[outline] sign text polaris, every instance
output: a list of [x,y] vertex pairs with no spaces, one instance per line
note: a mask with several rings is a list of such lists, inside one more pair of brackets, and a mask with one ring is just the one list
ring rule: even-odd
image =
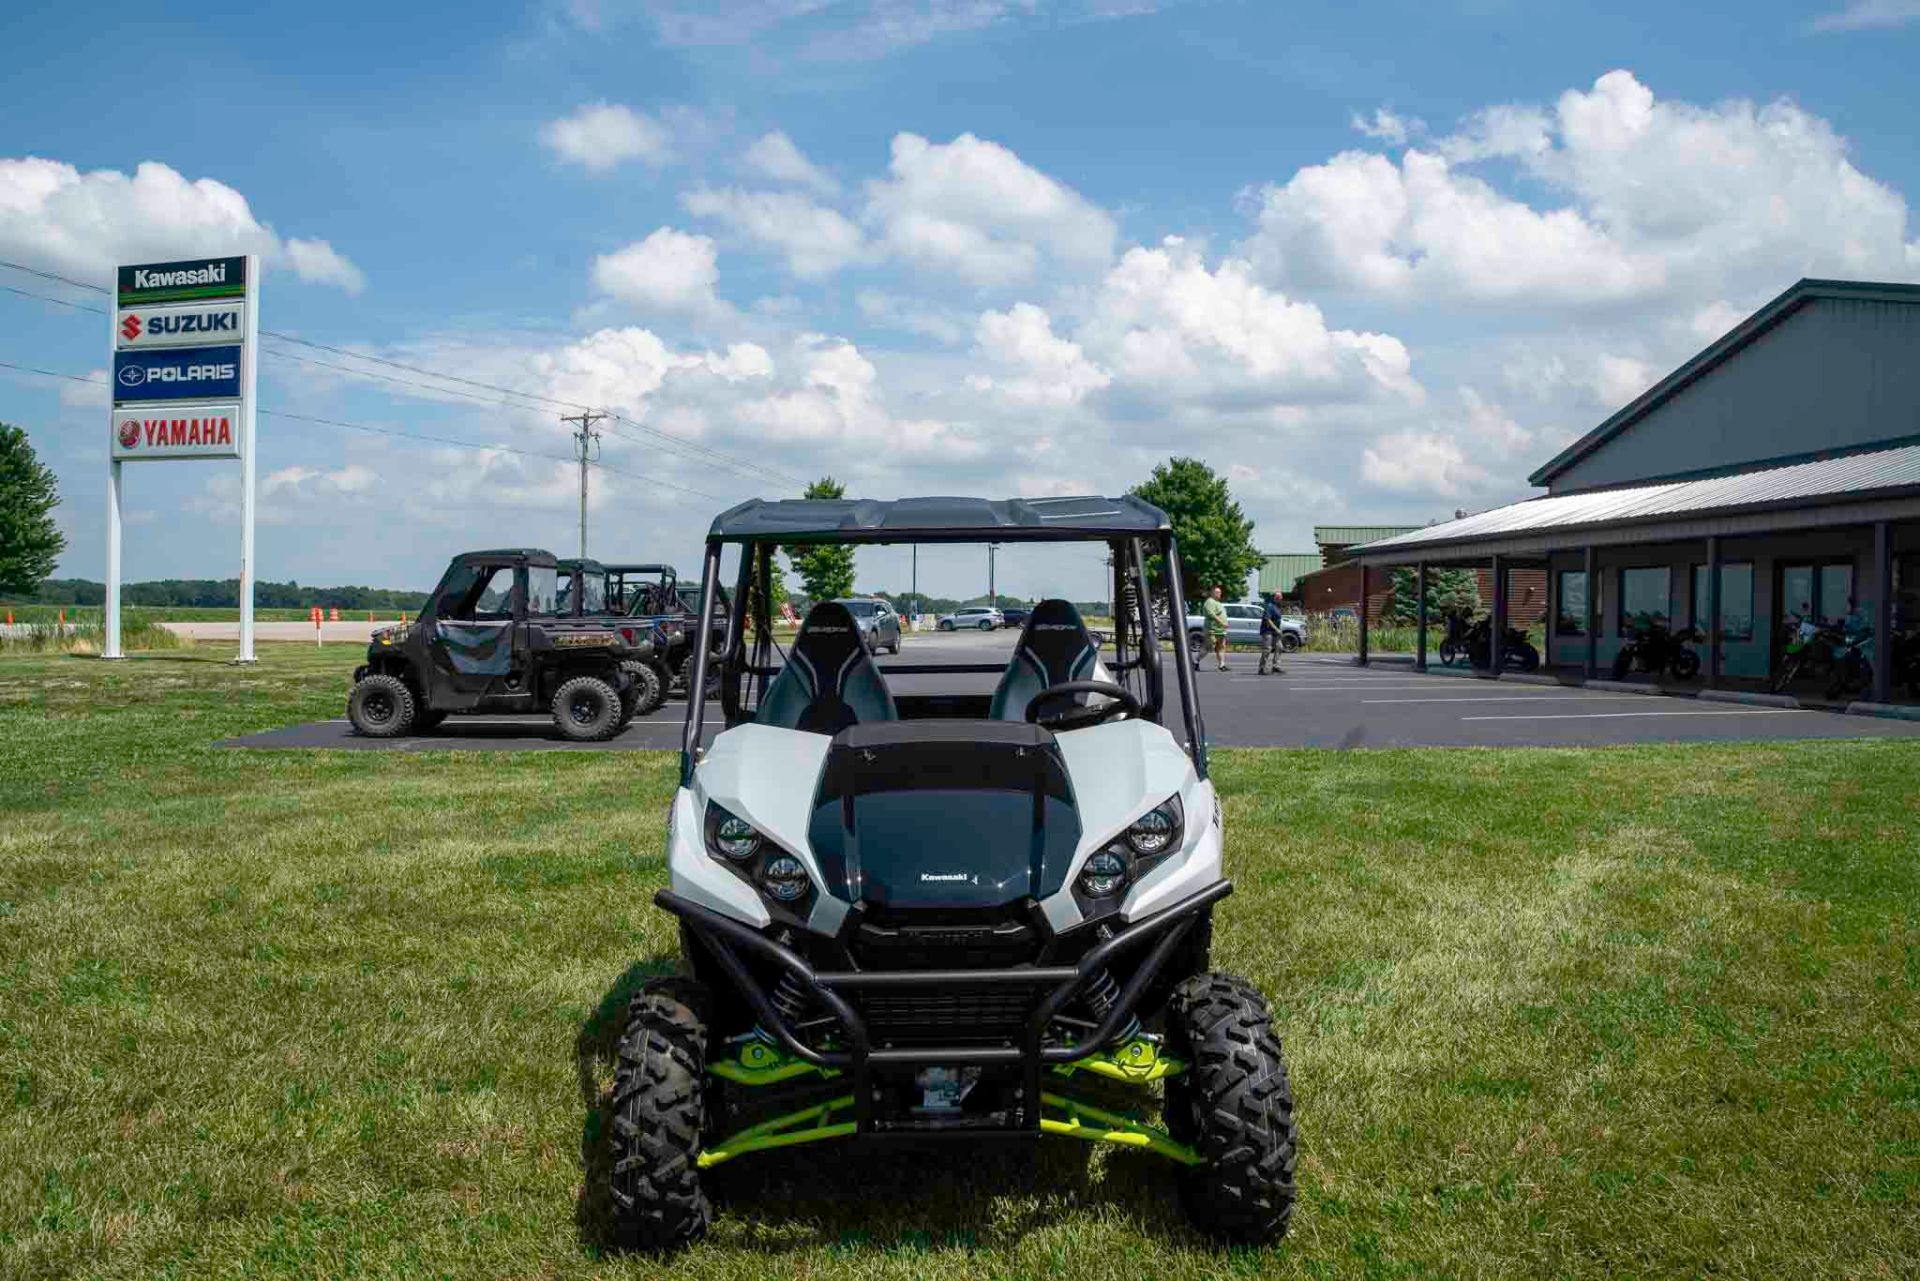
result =
[[240,406],[235,402],[228,403],[115,409],[110,454],[115,461],[179,459],[240,458]]
[[156,307],[123,308],[117,313],[115,331],[117,348],[124,350],[241,342],[245,332],[244,304],[238,301]]
[[122,308],[137,304],[199,301],[218,298],[237,298],[245,295],[247,287],[247,258],[227,257],[119,267],[118,275],[118,300]]
[[113,397],[116,405],[144,402],[180,400],[235,399],[241,395],[240,361],[242,348],[238,345],[183,347],[152,351],[116,351],[114,364]]

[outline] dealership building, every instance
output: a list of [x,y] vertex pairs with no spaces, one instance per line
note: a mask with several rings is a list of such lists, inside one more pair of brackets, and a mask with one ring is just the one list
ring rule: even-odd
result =
[[[1796,615],[1835,619],[1860,609],[1881,639],[1920,615],[1920,286],[1803,279],[1535,471],[1530,478],[1545,495],[1368,543],[1350,552],[1369,582],[1397,567],[1473,566],[1489,572],[1496,625],[1508,616],[1516,570],[1546,575],[1548,663],[1590,676],[1611,664],[1629,619],[1648,613],[1674,627],[1696,626],[1714,641],[1697,645],[1707,686],[1767,680],[1778,668],[1786,636]],[[1876,660],[1871,700],[1889,702],[1887,663]]]

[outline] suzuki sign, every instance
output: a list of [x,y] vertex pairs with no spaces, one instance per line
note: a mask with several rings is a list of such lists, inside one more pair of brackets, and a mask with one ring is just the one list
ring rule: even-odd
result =
[[117,313],[115,331],[117,345],[121,351],[240,342],[244,335],[244,303],[222,302],[210,304],[125,308]]
[[120,266],[110,342],[112,354],[105,658],[122,658],[120,639],[121,465],[129,460],[240,460],[241,468],[240,663],[254,662],[253,607],[255,496],[254,453],[259,260],[249,255]]

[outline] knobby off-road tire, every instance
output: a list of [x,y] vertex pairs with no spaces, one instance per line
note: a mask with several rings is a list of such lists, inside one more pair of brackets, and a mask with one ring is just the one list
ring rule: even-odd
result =
[[611,737],[622,728],[622,702],[612,685],[597,677],[583,676],[565,681],[555,693],[551,707],[554,725],[561,736],[572,741],[602,741]]
[[630,1002],[627,1026],[619,1045],[612,1101],[610,1196],[618,1239],[628,1248],[662,1251],[685,1245],[705,1233],[711,1221],[711,1205],[701,1185],[697,1161],[702,1139],[706,1032],[701,985],[685,978],[651,982]]
[[414,723],[416,713],[414,697],[404,681],[393,675],[376,673],[368,675],[355,684],[349,696],[347,708],[348,719],[357,733],[370,738],[393,738],[407,733]]
[[1260,1244],[1278,1239],[1287,1231],[1295,1199],[1296,1138],[1291,1095],[1281,1048],[1264,997],[1245,980],[1224,974],[1204,974],[1187,979],[1175,989],[1169,1004],[1167,1023],[1169,1050],[1190,1065],[1185,1073],[1168,1081],[1164,1118],[1172,1137],[1193,1147],[1207,1162],[1183,1171],[1179,1191],[1188,1216],[1201,1231],[1236,1244]]
[[633,679],[628,696],[633,708],[632,715],[646,715],[657,709],[665,700],[665,688],[657,671],[647,662],[631,661],[623,664],[623,670]]

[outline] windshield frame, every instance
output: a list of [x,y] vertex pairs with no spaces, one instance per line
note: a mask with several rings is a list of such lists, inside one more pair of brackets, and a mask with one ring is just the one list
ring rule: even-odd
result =
[[[720,669],[719,696],[728,729],[752,719],[744,696],[757,680],[756,705],[782,667],[775,664],[770,626],[754,626],[749,612],[770,623],[772,559],[786,541],[770,537],[730,538],[710,536],[706,544],[696,625],[682,747],[682,784],[690,783],[698,759],[708,700],[707,681],[715,663]],[[1065,536],[1058,529],[1021,539],[996,530],[995,536],[942,537],[943,543],[1080,542],[1103,548],[1114,571],[1110,579],[1115,657],[1108,669],[1123,686],[1137,679],[1143,718],[1164,724],[1166,694],[1160,638],[1155,627],[1159,601],[1165,601],[1167,619],[1184,619],[1187,607],[1175,537],[1169,528],[1137,534]],[[1171,648],[1185,749],[1201,779],[1208,776],[1207,743],[1184,626],[1169,626],[1166,639]],[[1005,663],[889,663],[884,671],[897,674],[968,673],[984,674],[1005,671]],[[728,602],[718,588],[722,553],[729,544],[741,548],[737,585]],[[844,543],[889,543],[897,540],[851,537]],[[745,637],[750,629],[756,638],[749,656]],[[1160,572],[1157,580],[1149,575],[1149,562]],[[979,606],[982,612],[998,612],[997,607]]]

